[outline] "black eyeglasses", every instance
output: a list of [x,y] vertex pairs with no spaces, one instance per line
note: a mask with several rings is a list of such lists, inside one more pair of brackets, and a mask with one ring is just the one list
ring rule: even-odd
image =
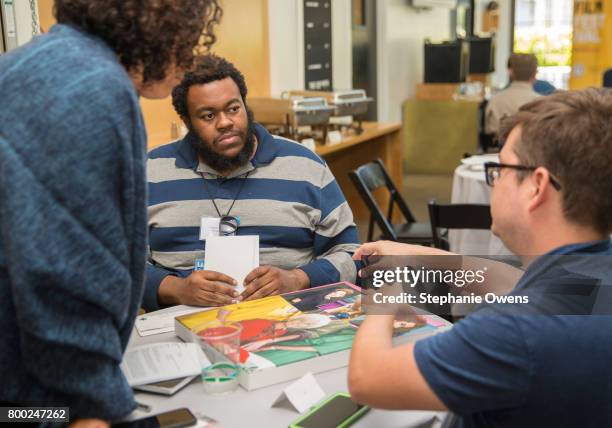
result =
[[[492,187],[497,179],[500,177],[500,172],[502,168],[508,168],[523,171],[535,171],[538,167],[533,166],[517,165],[504,164],[493,162],[486,162],[484,165],[485,171],[484,169],[487,184]],[[562,187],[558,180],[549,173],[549,179],[553,187],[558,191],[560,191]]]
[[233,216],[224,216],[220,218],[219,229],[219,234],[222,236],[231,236],[235,235],[239,225],[239,219]]

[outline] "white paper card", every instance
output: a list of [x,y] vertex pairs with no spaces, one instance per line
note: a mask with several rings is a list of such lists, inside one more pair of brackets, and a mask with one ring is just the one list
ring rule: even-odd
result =
[[206,240],[207,237],[212,236],[219,236],[219,232],[220,218],[216,217],[201,217],[201,223],[199,240]]
[[244,290],[244,279],[251,271],[259,266],[259,236],[255,235],[249,236],[211,236],[206,239],[206,270],[214,271],[223,273],[235,279],[237,282],[236,290],[240,293]]
[[156,343],[136,347],[127,350],[124,355],[120,366],[130,386],[141,385],[201,374],[201,351],[195,343]]
[[185,305],[180,305],[138,316],[135,322],[135,326],[140,336],[142,337],[169,332],[174,332],[174,321],[176,317],[202,311],[205,308]]
[[300,413],[306,412],[325,397],[325,393],[324,392],[314,377],[312,373],[307,373],[306,375],[286,387],[279,397],[273,402],[272,407],[276,406],[286,400],[288,400],[295,409]]
[[342,142],[342,134],[338,131],[329,131],[327,135],[329,144],[330,146],[338,144]]

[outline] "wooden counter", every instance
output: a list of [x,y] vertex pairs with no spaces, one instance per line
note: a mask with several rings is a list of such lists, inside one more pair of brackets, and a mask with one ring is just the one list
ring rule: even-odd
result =
[[[348,172],[377,158],[382,159],[390,175],[398,188],[402,189],[403,172],[401,140],[400,135],[401,125],[397,123],[386,123],[364,122],[363,126],[364,130],[363,134],[347,137],[342,142],[335,145],[317,145],[316,151],[327,163],[332,171],[353,211],[356,221],[365,222],[369,221],[369,212],[348,176]],[[385,213],[389,197],[384,192],[375,192],[375,196]]]

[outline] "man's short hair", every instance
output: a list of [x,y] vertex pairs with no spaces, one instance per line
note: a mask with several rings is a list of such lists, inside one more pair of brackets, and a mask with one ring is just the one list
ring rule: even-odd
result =
[[101,38],[114,50],[123,66],[128,70],[137,70],[142,72],[144,83],[163,80],[172,64],[184,69],[192,68],[195,53],[207,51],[215,41],[213,27],[220,21],[222,10],[217,0],[158,0],[153,2],[137,0],[54,0],[54,13],[58,22],[75,26],[86,32]]
[[508,60],[508,67],[512,72],[512,77],[514,81],[529,81],[535,77],[537,73],[538,61],[535,55],[522,53],[513,53]]
[[[561,184],[564,215],[567,219],[581,225],[592,227],[599,233],[608,234],[612,232],[612,122],[609,117],[612,110],[612,90],[601,88],[592,88],[578,91],[561,92],[537,99],[521,107],[518,113],[501,122],[500,139],[504,142],[515,127],[520,126],[522,133],[515,150],[521,164],[531,166],[544,166]],[[519,180],[524,179],[524,174],[518,174]]]
[[246,107],[247,88],[244,77],[240,71],[231,63],[223,58],[212,54],[197,57],[195,68],[186,74],[181,83],[175,87],[172,93],[172,103],[178,115],[188,120],[189,116],[187,101],[187,95],[190,87],[194,85],[201,85],[227,78],[231,78],[237,85],[243,101]]

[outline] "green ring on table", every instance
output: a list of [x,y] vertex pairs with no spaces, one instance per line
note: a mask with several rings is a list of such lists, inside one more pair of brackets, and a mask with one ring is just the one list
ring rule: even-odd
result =
[[[207,382],[224,382],[231,381],[236,379],[239,373],[239,367],[233,364],[223,362],[219,362],[207,367],[202,370],[202,379]],[[233,371],[224,376],[210,376],[208,372],[219,369],[228,369]]]

